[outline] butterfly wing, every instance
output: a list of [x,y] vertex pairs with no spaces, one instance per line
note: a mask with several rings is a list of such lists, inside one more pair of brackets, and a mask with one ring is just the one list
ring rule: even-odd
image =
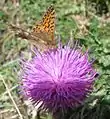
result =
[[[50,41],[53,40],[54,40],[54,36],[55,22],[55,8],[54,10],[53,6],[50,6],[47,10],[47,11],[44,15],[42,20],[39,24],[35,24],[37,25],[33,28],[33,33],[39,35],[37,34],[42,35],[42,37],[40,36],[42,40],[45,40],[43,41],[47,40],[51,40]],[[47,42],[49,42],[47,41],[45,41]],[[49,38],[46,38],[47,37]]]

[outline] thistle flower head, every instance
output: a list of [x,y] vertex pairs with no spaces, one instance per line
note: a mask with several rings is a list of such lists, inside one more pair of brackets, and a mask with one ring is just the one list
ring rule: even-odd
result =
[[81,49],[72,49],[68,46],[63,47],[59,46],[58,48],[42,53],[42,54],[36,51],[34,52],[36,53],[34,57],[29,61],[25,61],[23,62],[23,66],[22,83],[23,91],[26,97],[31,98],[32,101],[37,104],[42,101],[42,106],[52,112],[55,112],[60,109],[64,111],[68,108],[72,108],[77,106],[83,103],[88,94],[90,93],[93,87],[94,78],[97,72],[96,72],[92,66],[93,62],[89,61],[88,51],[87,50],[84,54]]

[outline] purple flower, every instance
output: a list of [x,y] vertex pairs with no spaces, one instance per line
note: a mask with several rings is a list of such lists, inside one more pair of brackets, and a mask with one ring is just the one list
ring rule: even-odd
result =
[[60,46],[56,49],[50,50],[46,52],[42,53],[40,53],[37,51],[35,51],[35,56],[29,61],[24,61],[23,63],[22,82],[22,86],[23,92],[26,97],[32,99],[33,103],[38,104],[39,102],[43,102],[42,103],[43,108],[48,110],[53,113],[59,110],[60,109],[64,111],[68,108],[72,108],[77,106],[83,103],[85,99],[91,91],[93,87],[94,80],[97,73],[92,66],[93,62],[89,61],[88,51],[87,50],[84,54],[81,49],[72,49],[68,46],[64,47]]

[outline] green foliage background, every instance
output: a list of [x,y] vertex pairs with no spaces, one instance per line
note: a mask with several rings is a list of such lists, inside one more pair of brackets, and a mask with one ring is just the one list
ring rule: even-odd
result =
[[[31,30],[32,26],[37,22],[35,21],[41,19],[42,15],[49,6],[53,4],[56,10],[56,35],[60,34],[62,38],[62,41],[66,42],[68,38],[69,39],[71,31],[73,33],[73,37],[75,40],[79,40],[81,45],[86,47],[90,49],[90,54],[95,60],[95,67],[99,73],[99,77],[95,84],[93,92],[87,100],[84,106],[80,107],[77,109],[72,110],[71,114],[66,118],[83,119],[109,119],[110,107],[110,1],[108,0],[72,0],[50,0],[20,0],[19,4],[14,3],[10,0],[4,0],[0,2],[0,81],[1,79],[0,88],[0,119],[14,119],[18,119],[19,115],[14,106],[5,86],[3,80],[7,84],[13,98],[20,112],[24,119],[34,119],[33,114],[28,112],[29,110],[25,103],[22,102],[19,94],[18,81],[19,66],[20,54],[22,51],[25,55],[29,56],[28,49],[28,42],[25,40],[16,37],[14,33],[9,28],[7,24],[13,23],[14,24],[19,24],[22,28],[27,30]],[[47,118],[51,118],[49,114],[41,115],[41,117],[45,119]]]

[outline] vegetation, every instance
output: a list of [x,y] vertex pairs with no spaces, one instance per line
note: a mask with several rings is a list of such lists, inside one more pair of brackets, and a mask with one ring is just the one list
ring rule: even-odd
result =
[[[31,30],[36,21],[41,19],[42,15],[49,6],[53,4],[56,10],[57,19],[56,20],[56,30],[55,35],[60,34],[65,43],[70,36],[70,33],[73,33],[73,39],[80,41],[80,45],[84,46],[90,50],[90,56],[95,59],[95,67],[99,73],[99,77],[95,84],[93,93],[89,97],[86,101],[85,105],[71,111],[67,118],[73,119],[109,119],[110,109],[110,1],[108,0],[57,0],[41,0],[2,0],[0,3],[0,82],[1,80],[0,87],[0,119],[35,119],[36,111],[32,111],[34,108],[25,101],[23,102],[22,98],[19,91],[19,70],[20,72],[19,62],[21,53],[22,53],[29,57],[29,53],[28,46],[29,46],[28,41],[22,39],[15,36],[14,32],[10,30],[8,24],[12,23],[18,25],[24,29]],[[46,119],[51,119],[51,116],[48,114],[41,114],[41,118]]]

